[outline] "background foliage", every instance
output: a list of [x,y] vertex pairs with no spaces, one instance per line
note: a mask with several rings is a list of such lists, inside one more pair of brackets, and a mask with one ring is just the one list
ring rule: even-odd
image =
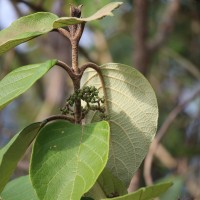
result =
[[[136,67],[143,72],[153,87],[157,95],[160,112],[159,125],[158,135],[161,135],[161,145],[157,146],[151,174],[154,181],[173,180],[176,184],[169,193],[178,198],[181,194],[185,198],[200,197],[200,181],[200,156],[200,122],[200,99],[193,95],[198,94],[200,89],[200,17],[200,2],[195,0],[176,0],[172,1],[164,0],[125,0],[123,5],[115,14],[115,18],[106,18],[100,21],[89,24],[82,39],[80,52],[81,58],[80,63],[90,60],[99,64],[113,61]],[[11,104],[0,113],[0,145],[4,145],[15,132],[31,122],[43,119],[50,114],[57,112],[70,92],[71,83],[62,70],[55,68],[49,72],[47,76],[35,86]],[[42,62],[47,59],[57,58],[66,62],[70,63],[70,49],[67,41],[55,33],[53,33],[22,45],[0,57],[0,78],[18,66]],[[17,0],[0,0],[0,30],[5,27],[13,14],[16,18],[36,11],[50,11],[60,16],[68,15],[70,3],[84,4],[83,15],[87,17],[108,2],[107,0],[97,1],[88,1],[84,0],[70,1],[61,0],[57,1],[49,0],[44,1],[38,0],[27,1]],[[146,168],[142,166],[133,179],[133,183],[129,189],[134,190],[151,182],[148,177]],[[29,151],[20,163],[14,176],[27,174]],[[10,16],[4,12],[7,4],[11,5]],[[192,98],[188,102],[184,103],[188,98]],[[166,196],[162,199],[172,199]]]

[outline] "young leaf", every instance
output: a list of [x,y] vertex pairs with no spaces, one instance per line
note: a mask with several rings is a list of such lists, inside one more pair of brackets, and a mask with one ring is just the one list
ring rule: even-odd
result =
[[26,16],[22,17],[15,21],[7,28],[1,31],[0,32],[0,55],[14,47],[20,44],[39,36],[49,32],[54,29],[53,28],[53,22],[59,18],[55,15],[51,13],[45,12],[39,12]]
[[55,19],[54,25],[53,23],[54,28],[58,28],[70,25],[77,24],[85,22],[87,22],[100,19],[106,16],[113,16],[112,11],[117,8],[124,3],[120,2],[113,2],[108,4],[102,8],[94,14],[92,16],[84,18],[68,17],[62,17],[56,20]]
[[4,189],[1,195],[2,195],[2,200],[39,200],[32,185],[31,184],[30,177],[28,176],[25,176],[15,179],[14,180],[9,182]]
[[57,121],[46,126],[41,130],[35,142],[32,156],[30,172],[31,180],[39,198],[45,200],[61,200],[65,199],[70,200],[75,200],[80,199],[82,195],[88,191],[92,186],[105,166],[108,158],[109,144],[109,126],[107,122],[103,121],[96,123],[82,126],[63,121]]
[[[120,197],[112,198],[112,200],[144,200],[151,200],[157,197],[158,197],[165,192],[172,186],[172,183],[170,182],[166,183],[164,183],[151,186],[143,188],[140,189],[135,192],[125,195]],[[111,198],[107,199],[108,198],[104,199],[102,200],[108,200]]]
[[[109,122],[110,123],[111,139],[108,166],[113,174],[115,176],[124,182],[128,186],[129,183],[134,173],[139,167],[147,152],[150,144],[156,132],[158,115],[157,101],[153,89],[143,75],[133,68],[125,65],[112,63],[101,66],[101,71],[104,79],[107,99],[106,101],[107,105]],[[82,85],[93,85],[98,88],[100,92],[100,97],[103,93],[101,83],[96,72],[92,68],[85,71],[83,76]],[[99,113],[94,113],[90,112],[86,118],[86,122],[94,121],[99,121]]]
[[0,194],[13,172],[18,162],[25,152],[38,133],[41,123],[39,122],[35,123],[34,123],[25,128],[13,137],[7,145],[1,149],[0,150]]
[[57,60],[50,60],[43,63],[38,64],[34,64],[21,67],[14,70],[6,76],[0,81],[0,109],[4,108],[6,105],[30,88],[33,84],[45,74],[47,73],[49,69],[55,65],[56,61]]

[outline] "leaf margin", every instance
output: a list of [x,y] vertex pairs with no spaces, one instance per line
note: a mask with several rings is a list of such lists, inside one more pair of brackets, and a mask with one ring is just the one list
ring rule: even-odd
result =
[[53,24],[54,28],[60,28],[65,26],[77,24],[82,23],[90,22],[95,20],[99,20],[107,16],[113,16],[113,15],[112,11],[116,9],[122,5],[124,3],[122,2],[111,2],[103,7],[95,13],[92,15],[88,17],[81,18],[73,17],[62,17],[56,20],[55,20]]

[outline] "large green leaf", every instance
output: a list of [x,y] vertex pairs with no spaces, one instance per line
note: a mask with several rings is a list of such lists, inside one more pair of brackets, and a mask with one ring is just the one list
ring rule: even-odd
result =
[[25,176],[15,179],[14,180],[9,182],[4,189],[1,195],[2,196],[2,200],[39,200],[33,187],[31,184],[31,182],[29,176]]
[[51,13],[45,12],[40,12],[25,16],[20,18],[14,22],[7,28],[1,31],[0,32],[0,55],[5,52],[14,47],[20,44],[39,36],[49,32],[54,29],[53,28],[53,22],[59,18],[55,15]]
[[[101,72],[102,72],[105,84],[107,98],[108,116],[110,125],[111,133],[110,151],[109,156],[108,166],[113,174],[114,175],[128,185],[134,173],[139,167],[147,152],[150,144],[156,132],[158,115],[157,101],[153,89],[143,75],[133,68],[125,65],[112,63],[101,66]],[[87,69],[83,76],[82,85],[93,85],[100,89],[100,97],[103,93],[101,83],[96,72],[92,69]],[[95,121],[99,121],[99,114],[90,112],[86,118],[86,122]]]
[[4,148],[0,149],[0,192],[2,191],[13,172],[18,162],[25,152],[38,133],[41,123],[39,122],[35,123],[34,123],[25,128],[13,137],[10,141]]
[[106,16],[113,16],[112,11],[117,8],[124,3],[120,2],[113,2],[108,4],[102,8],[94,14],[92,16],[84,18],[68,17],[62,17],[56,20],[55,19],[54,25],[53,23],[54,28],[58,28],[70,25],[77,24],[84,22],[87,22],[100,19]]
[[[120,197],[112,198],[112,200],[151,200],[157,197],[158,197],[165,192],[172,186],[172,183],[170,182],[166,183],[158,184],[157,185],[151,186],[144,188],[142,188],[138,190],[137,191]],[[105,200],[109,200],[110,198],[108,199],[103,199]]]
[[40,199],[45,200],[76,200],[80,199],[82,195],[90,189],[97,179],[99,175],[105,166],[108,158],[109,144],[109,127],[108,123],[104,121],[97,123],[82,126],[63,121],[59,121],[48,125],[42,129],[36,140],[33,150],[30,172],[32,183]]
[[27,90],[39,79],[45,74],[49,71],[48,70],[56,64],[56,60],[50,60],[43,63],[38,64],[34,64],[21,67],[14,70],[6,76],[0,81],[0,109],[1,109],[21,94],[25,92]]

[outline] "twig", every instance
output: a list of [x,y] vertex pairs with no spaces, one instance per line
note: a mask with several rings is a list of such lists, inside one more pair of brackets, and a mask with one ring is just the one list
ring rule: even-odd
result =
[[159,130],[154,140],[151,145],[148,153],[145,160],[144,165],[144,178],[147,185],[152,185],[153,183],[152,177],[151,174],[151,169],[154,155],[157,149],[160,142],[163,137],[167,132],[167,131],[170,126],[174,121],[178,115],[178,114],[184,110],[188,103],[189,103],[197,97],[200,93],[200,89],[198,89],[193,95],[182,103],[181,103],[174,108],[170,113],[165,121]]
[[69,75],[73,80],[74,75],[71,68],[65,63],[62,61],[59,60],[56,62],[56,66],[57,65],[64,69]]
[[60,34],[61,32],[61,34],[69,39],[70,39],[71,36],[70,35],[69,31],[63,28],[59,28],[57,29]]

